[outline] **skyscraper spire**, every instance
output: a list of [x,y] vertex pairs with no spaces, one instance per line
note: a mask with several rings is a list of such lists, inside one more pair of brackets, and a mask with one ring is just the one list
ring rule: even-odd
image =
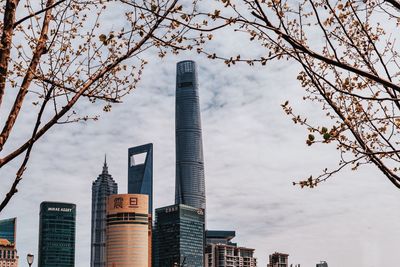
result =
[[105,155],[103,169],[102,173],[104,174],[108,174],[108,168],[106,158],[106,153]]
[[107,197],[113,194],[118,194],[118,188],[117,184],[112,177],[108,172],[108,168],[105,154],[103,169],[102,173],[98,177],[92,184],[92,211],[91,228],[92,232],[91,239],[91,267],[106,267],[106,246],[105,248],[106,240],[106,207]]

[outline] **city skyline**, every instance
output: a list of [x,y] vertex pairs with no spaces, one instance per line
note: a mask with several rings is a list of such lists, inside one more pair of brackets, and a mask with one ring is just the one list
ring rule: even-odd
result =
[[[355,255],[361,255],[363,250],[374,247],[373,241],[386,246],[380,239],[380,230],[391,229],[396,234],[396,229],[384,222],[377,222],[375,217],[389,211],[385,208],[397,201],[397,191],[380,180],[375,181],[376,172],[344,173],[348,176],[323,185],[315,190],[301,190],[290,185],[294,178],[313,170],[318,171],[325,162],[333,161],[336,157],[323,148],[319,157],[312,156],[314,152],[307,152],[302,129],[294,127],[278,107],[287,97],[274,98],[274,93],[285,88],[290,88],[291,83],[278,85],[274,77],[268,76],[264,79],[250,71],[244,71],[243,76],[253,75],[254,81],[249,88],[241,82],[235,85],[221,82],[235,81],[238,70],[226,70],[223,66],[202,64],[198,72],[205,76],[201,92],[203,124],[208,126],[203,128],[207,178],[208,218],[209,227],[213,229],[235,229],[239,235],[235,238],[243,245],[256,248],[256,255],[261,265],[265,265],[267,256],[275,250],[289,252],[293,261],[313,266],[321,259],[325,259],[333,267],[331,255],[342,255],[332,260],[340,262],[344,252],[335,251],[334,246],[343,245],[339,240],[346,240],[353,245],[356,241]],[[133,144],[143,144],[153,140],[155,149],[159,151],[155,157],[155,174],[160,176],[155,184],[155,193],[159,198],[153,206],[161,206],[173,203],[174,186],[167,185],[174,182],[174,146],[173,141],[174,85],[168,87],[164,95],[165,84],[174,78],[175,61],[170,60],[158,71],[154,62],[152,72],[143,78],[144,87],[136,91],[127,107],[115,106],[113,112],[106,114],[96,123],[72,125],[61,135],[48,136],[38,147],[37,158],[33,157],[28,169],[29,178],[25,180],[10,207],[6,209],[1,218],[19,216],[18,248],[20,255],[36,251],[37,233],[30,233],[29,226],[37,227],[38,203],[45,197],[50,200],[79,201],[78,227],[81,251],[77,257],[77,263],[89,264],[90,224],[90,184],[96,175],[104,154],[108,154],[109,168],[122,188],[126,188],[126,149]],[[322,252],[315,244],[318,256],[308,254],[302,247],[314,243],[322,247],[321,242],[329,243]],[[385,196],[376,196],[381,204],[386,203],[381,210],[369,197],[378,189],[386,192]],[[130,132],[123,132],[122,121],[127,121],[131,117],[130,123],[138,121]],[[253,218],[251,226],[239,217],[233,216],[238,210],[242,210],[247,218]],[[240,101],[230,93],[242,86],[246,89]],[[65,152],[55,154],[54,145],[60,141]],[[358,218],[366,218],[356,226],[351,224],[352,232],[347,228],[349,220],[356,222]],[[368,241],[361,247],[357,240],[369,232]],[[367,183],[356,189],[352,185],[359,179],[366,179]],[[269,81],[276,86],[271,91],[258,89],[262,85],[269,86]],[[274,108],[273,115],[264,107],[265,103]],[[239,195],[244,189],[252,194],[245,197]],[[79,146],[86,150],[85,155],[75,148]],[[50,158],[58,158],[50,165],[46,163]],[[213,78],[214,72],[222,75],[220,79]],[[365,257],[374,263],[374,254]],[[31,190],[40,186],[39,192],[34,194]],[[370,216],[366,204],[376,215]],[[14,204],[21,208],[18,212],[13,210]],[[152,75],[159,77],[159,81],[151,80]],[[231,203],[223,210],[222,203]],[[389,238],[388,245],[397,242]],[[219,88],[219,93],[214,91],[215,86]],[[257,236],[252,233],[257,228]],[[84,130],[87,136],[80,133]],[[302,240],[301,244],[295,240]]]
[[[101,171],[104,154],[107,154],[107,167],[122,191],[143,192],[150,197],[147,213],[148,241],[152,238],[150,223],[155,220],[155,208],[181,203],[205,209],[207,229],[224,232],[235,231],[235,243],[249,250],[240,251],[233,246],[220,248],[240,261],[256,259],[258,266],[267,267],[271,253],[276,252],[291,256],[284,263],[274,262],[270,266],[291,263],[304,266],[354,267],[397,266],[400,240],[400,127],[400,47],[397,43],[400,36],[400,0],[376,1],[200,1],[154,0],[122,1],[33,1],[5,0],[1,4],[0,87],[0,178],[0,221],[17,217],[18,229],[14,242],[0,238],[1,255],[19,255],[20,266],[26,262],[26,255],[35,255],[34,267],[42,267],[42,259],[61,252],[58,247],[68,250],[68,266],[89,266],[92,257],[93,225],[92,216],[101,205],[92,205],[92,184]],[[129,147],[152,143],[151,161],[141,161],[141,153],[129,157]],[[43,212],[43,203],[74,203],[72,208],[58,208],[69,215]],[[55,233],[62,229],[69,233],[43,244],[46,228]],[[210,249],[211,263],[219,248]],[[104,233],[104,224],[95,231]],[[57,206],[46,212],[58,212]],[[61,243],[66,235],[69,243]],[[149,259],[152,251],[148,245]]]

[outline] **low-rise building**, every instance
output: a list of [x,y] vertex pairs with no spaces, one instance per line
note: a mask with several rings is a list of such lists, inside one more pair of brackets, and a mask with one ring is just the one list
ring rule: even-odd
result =
[[18,259],[16,247],[16,218],[10,218],[12,219],[0,220],[0,267],[18,267]]
[[205,267],[257,267],[257,262],[254,256],[254,249],[242,247],[238,247],[236,243],[232,243],[231,241],[235,236],[235,231],[206,231],[206,242],[207,242],[205,254]]
[[289,254],[288,254],[276,252],[270,255],[269,256],[269,265],[268,263],[267,267],[289,267],[288,260],[288,258]]

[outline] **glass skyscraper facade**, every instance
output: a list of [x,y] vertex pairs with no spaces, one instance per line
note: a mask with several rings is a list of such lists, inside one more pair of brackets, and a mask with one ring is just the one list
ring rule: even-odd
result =
[[175,204],[182,204],[197,208],[206,209],[204,166],[200,109],[197,73],[195,61],[182,61],[177,64],[176,89],[176,112],[175,116],[176,136],[176,179]]
[[10,219],[0,220],[0,267],[18,267],[18,257],[16,247],[16,218],[12,218]]
[[75,255],[76,206],[75,204],[55,202],[42,202],[40,206],[39,238],[38,267],[74,267]]
[[176,204],[174,205],[156,209],[156,220],[154,232],[155,236],[154,265],[156,267],[187,266],[194,267],[204,267],[203,263],[204,253],[204,210],[180,204]]
[[112,177],[108,172],[108,168],[106,160],[105,160],[102,173],[98,177],[92,184],[92,207],[91,230],[91,267],[106,267],[106,208],[107,200],[108,196],[118,193],[118,186]]
[[12,218],[8,219],[0,220],[0,239],[6,239],[10,244],[14,245],[16,240],[16,218]]
[[128,194],[144,194],[149,196],[149,214],[152,214],[153,210],[153,204],[152,206],[153,198],[153,143],[143,145],[134,147],[128,149]]

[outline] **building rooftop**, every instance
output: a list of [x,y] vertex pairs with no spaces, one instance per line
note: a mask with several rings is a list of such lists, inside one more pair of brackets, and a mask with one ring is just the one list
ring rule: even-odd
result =
[[12,244],[6,239],[0,239],[0,246],[12,246]]
[[212,239],[210,238],[226,239],[230,240],[234,238],[236,234],[235,231],[217,230],[207,230],[206,233],[206,238]]

